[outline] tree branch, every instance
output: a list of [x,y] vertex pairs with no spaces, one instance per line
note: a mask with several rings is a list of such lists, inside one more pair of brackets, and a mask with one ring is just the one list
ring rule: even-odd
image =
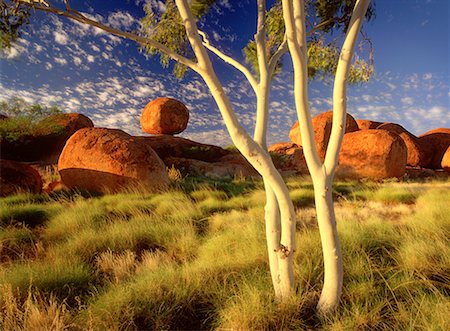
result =
[[280,59],[288,50],[287,38],[285,34],[283,41],[280,45],[277,50],[272,56],[269,61],[268,68],[268,73],[269,77],[272,77],[274,73],[277,64]]
[[170,57],[174,60],[188,67],[197,72],[199,69],[198,63],[195,62],[173,51],[167,47],[151,39],[139,36],[135,34],[110,27],[99,22],[86,17],[79,12],[71,8],[69,2],[65,0],[66,10],[69,6],[69,9],[65,11],[55,7],[48,7],[32,3],[24,2],[19,0],[19,2],[33,9],[51,13],[56,15],[61,16],[92,26],[96,27],[102,30],[117,36],[132,40],[140,44],[150,45],[156,48]]
[[238,70],[242,72],[247,79],[255,92],[257,92],[258,84],[254,76],[248,68],[243,65],[238,61],[225,54],[221,51],[215,47],[211,45],[205,33],[199,30],[198,31],[199,34],[203,39],[202,45],[209,50],[221,59],[226,63],[234,67]]

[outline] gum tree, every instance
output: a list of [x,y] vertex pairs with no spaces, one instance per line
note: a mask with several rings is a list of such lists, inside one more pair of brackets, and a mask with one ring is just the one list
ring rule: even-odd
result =
[[[280,69],[280,58],[289,50],[293,62],[294,76],[295,103],[302,133],[302,144],[315,189],[316,206],[324,256],[324,286],[318,305],[319,312],[324,313],[332,311],[338,303],[342,287],[342,258],[337,232],[331,192],[332,181],[344,132],[346,108],[346,84],[352,69],[351,62],[357,37],[370,0],[357,0],[352,11],[354,1],[348,0],[316,1],[288,0],[278,1],[267,13],[265,0],[257,0],[257,30],[254,41],[250,42],[245,51],[248,60],[253,66],[254,72],[213,46],[208,39],[206,34],[198,29],[197,22],[215,1],[211,0],[166,0],[165,11],[158,15],[147,5],[140,33],[122,31],[106,25],[72,8],[68,0],[64,0],[64,8],[52,5],[43,0],[15,0],[8,2],[0,0],[3,21],[6,13],[23,14],[26,19],[30,9],[48,12],[99,28],[105,31],[137,42],[149,54],[159,53],[162,64],[167,66],[169,59],[176,60],[175,73],[181,76],[187,67],[200,75],[208,87],[220,111],[233,143],[263,178],[266,191],[266,204],[265,213],[267,242],[272,279],[276,296],[281,302],[292,295],[294,287],[293,256],[295,249],[296,216],[289,192],[280,174],[274,166],[267,150],[266,139],[270,85],[273,77]],[[325,161],[321,163],[316,150],[307,93],[308,72],[311,76],[336,72],[333,99],[333,128]],[[224,89],[217,76],[210,59],[208,51],[214,54],[243,73],[254,90],[257,102],[255,131],[252,137],[241,124]],[[338,25],[347,29],[344,45],[339,56],[334,43],[324,44],[324,39],[316,39],[307,48],[307,34],[311,35],[317,31],[328,32]],[[355,79],[363,80],[371,75],[371,67],[360,60],[353,68]],[[320,19],[318,23],[309,23],[311,30],[306,33],[307,19],[305,12],[313,7]],[[6,31],[6,44],[16,36],[18,29]],[[5,23],[18,23],[9,15]],[[308,60],[316,64],[308,66]]]

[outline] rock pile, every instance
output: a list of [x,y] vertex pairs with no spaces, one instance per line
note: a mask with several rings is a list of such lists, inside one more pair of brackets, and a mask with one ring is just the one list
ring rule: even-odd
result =
[[11,160],[0,159],[0,196],[2,197],[13,194],[19,191],[24,191],[36,194],[42,192],[42,179],[38,171],[33,168],[29,165]]

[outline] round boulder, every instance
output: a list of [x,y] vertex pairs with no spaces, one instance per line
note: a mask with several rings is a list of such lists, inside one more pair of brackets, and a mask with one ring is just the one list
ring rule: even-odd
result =
[[339,165],[337,170],[337,174],[344,177],[359,178],[368,178],[376,180],[397,177],[402,177],[405,173],[407,158],[407,149],[405,143],[397,134],[384,130],[373,129],[375,130],[362,130],[345,134],[344,137],[341,150],[339,157]]
[[440,169],[443,157],[447,150],[450,145],[450,128],[438,128],[429,131],[419,136],[419,141],[427,150],[430,155],[430,161],[424,166],[431,169]]
[[14,194],[21,191],[25,191],[35,194],[42,192],[42,179],[38,171],[26,164],[10,160],[0,159],[0,195],[2,197]]
[[382,122],[378,122],[369,120],[361,119],[363,120],[356,120],[358,126],[360,130],[372,129],[376,129],[379,126],[383,124]]
[[[323,160],[325,157],[326,151],[331,133],[332,125],[333,111],[329,111],[316,115],[312,120],[315,137],[316,146],[318,151],[319,157]],[[299,146],[302,146],[301,138],[301,134],[299,129],[299,125],[298,120],[291,129],[289,134],[290,140]],[[359,131],[358,125],[354,118],[349,114],[347,114],[346,119],[346,126],[345,131],[346,133],[350,132]]]
[[426,152],[426,148],[423,148],[418,138],[409,132],[399,124],[391,123],[384,123],[376,128],[388,131],[399,135],[401,139],[405,142],[407,149],[408,157],[407,164],[414,167],[419,166],[423,167],[429,162],[430,154]]
[[152,101],[146,105],[140,119],[141,126],[144,132],[152,134],[169,134],[171,135],[183,132],[187,126],[189,118],[189,112],[185,105],[179,101],[171,98],[162,97]]
[[169,181],[164,164],[152,149],[142,142],[137,141],[134,137],[120,130],[100,128],[85,128],[77,131],[67,142],[59,158],[58,167],[62,181],[68,188],[77,188],[97,192],[116,192],[128,186],[137,186],[152,190],[160,189],[166,187]]

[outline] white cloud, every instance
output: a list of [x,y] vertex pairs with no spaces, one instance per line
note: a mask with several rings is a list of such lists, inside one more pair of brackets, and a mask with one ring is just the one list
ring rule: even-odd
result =
[[401,98],[401,102],[405,105],[412,105],[414,101],[413,100],[411,97],[403,97],[405,98]]
[[127,29],[131,27],[138,22],[133,16],[126,12],[121,11],[110,14],[108,17],[108,24],[114,28],[119,29]]
[[61,45],[67,45],[69,40],[69,38],[66,32],[62,30],[58,31],[53,31],[54,37],[55,42]]
[[89,63],[93,63],[95,61],[95,57],[92,55],[88,55],[87,58],[87,60]]
[[57,63],[63,66],[67,64],[67,60],[63,58],[59,57],[55,57],[54,60]]
[[78,66],[81,65],[82,61],[80,57],[75,57],[77,56],[73,57],[74,64]]

